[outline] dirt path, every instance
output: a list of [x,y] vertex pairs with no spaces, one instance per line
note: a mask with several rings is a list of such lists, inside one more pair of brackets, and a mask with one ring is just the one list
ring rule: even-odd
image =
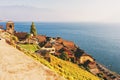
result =
[[64,80],[64,78],[60,77],[60,76],[53,72],[49,69],[43,65],[27,56],[22,52],[21,52],[13,47],[7,44],[3,38],[1,41],[0,39],[0,80]]

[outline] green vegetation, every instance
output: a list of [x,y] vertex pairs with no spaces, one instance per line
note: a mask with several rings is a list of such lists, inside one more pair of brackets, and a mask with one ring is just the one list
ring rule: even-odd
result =
[[37,47],[37,45],[35,49],[34,46],[36,45],[31,44],[33,45],[26,44],[24,45],[20,45],[19,50],[23,51],[25,54],[40,62],[46,66],[50,68],[54,71],[58,73],[63,76],[69,80],[100,80],[100,79],[89,72],[85,70],[77,65],[67,61],[65,61],[56,57],[52,55],[50,55],[51,62],[50,63],[44,59],[44,58],[39,55],[29,52],[30,51],[32,50],[32,52],[36,51]]
[[64,60],[68,60],[68,54],[64,52],[62,53],[61,54],[59,57]]
[[28,51],[32,52],[33,53],[40,48],[38,47],[40,46],[33,44],[19,44],[19,46],[27,50]]
[[72,62],[62,60],[56,57],[51,55],[51,60],[50,64],[54,67],[54,70],[58,72],[60,74],[65,77],[69,80],[99,80],[99,78],[98,78],[92,74],[88,72],[82,68],[75,64],[71,63]]
[[16,43],[19,41],[17,37],[15,36],[11,36],[11,40],[12,40]]
[[31,29],[30,28],[30,33],[34,35],[32,36],[36,36],[37,34],[37,32],[34,22],[32,22]]

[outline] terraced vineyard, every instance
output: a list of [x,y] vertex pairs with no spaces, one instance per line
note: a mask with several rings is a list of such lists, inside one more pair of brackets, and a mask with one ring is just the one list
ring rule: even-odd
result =
[[[50,63],[44,59],[40,56],[33,53],[31,53],[29,52],[30,48],[33,50],[35,50],[33,48],[38,46],[33,45],[33,47],[31,44],[31,47],[25,47],[21,45],[20,46],[22,51],[29,56],[40,62],[50,68],[54,71],[55,71],[69,80],[100,80],[100,79],[89,72],[85,70],[77,65],[67,61],[62,60],[52,55],[50,55],[51,61]],[[28,46],[30,45],[25,45]]]

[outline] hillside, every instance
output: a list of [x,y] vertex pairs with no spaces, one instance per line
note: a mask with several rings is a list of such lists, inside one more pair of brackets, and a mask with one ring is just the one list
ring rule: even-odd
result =
[[[43,57],[37,54],[33,53],[34,52],[38,49],[38,46],[33,44],[20,44],[18,45],[13,43],[13,40],[15,40],[15,37],[5,32],[4,34],[4,32],[0,34],[0,36],[8,40],[7,41],[7,42],[3,39],[0,40],[0,80],[39,80],[66,80],[63,78],[64,76],[67,80],[100,80],[100,79],[89,72],[83,68],[78,66],[78,65],[71,63],[72,62],[62,60],[52,55],[50,55],[51,62],[46,61]],[[11,44],[13,46],[8,45],[7,43]],[[16,48],[13,47],[17,46],[16,47]],[[12,41],[10,40],[13,39]],[[61,77],[62,75],[63,77]],[[17,50],[18,49],[20,50]]]
[[[40,56],[33,53],[31,53],[29,51],[31,47],[32,52],[36,49],[34,49],[35,47],[35,45],[19,45],[21,46],[21,50],[25,52],[25,54],[26,54],[36,60],[47,66],[51,69],[55,71],[59,74],[63,76],[69,80],[100,80],[100,79],[84,69],[85,68],[79,67],[79,66],[68,61],[65,61],[56,57],[52,55],[50,55],[51,60],[50,63],[44,59]],[[28,46],[28,48],[26,47]]]
[[52,71],[48,68],[42,64],[29,57],[22,52],[7,44],[4,39],[1,39],[0,42],[0,80],[65,80],[64,78],[59,76],[59,75]]

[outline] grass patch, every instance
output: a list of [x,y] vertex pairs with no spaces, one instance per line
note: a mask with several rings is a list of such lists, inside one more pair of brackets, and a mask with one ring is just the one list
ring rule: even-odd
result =
[[34,44],[19,44],[19,46],[27,50],[32,53],[39,49],[39,46]]

